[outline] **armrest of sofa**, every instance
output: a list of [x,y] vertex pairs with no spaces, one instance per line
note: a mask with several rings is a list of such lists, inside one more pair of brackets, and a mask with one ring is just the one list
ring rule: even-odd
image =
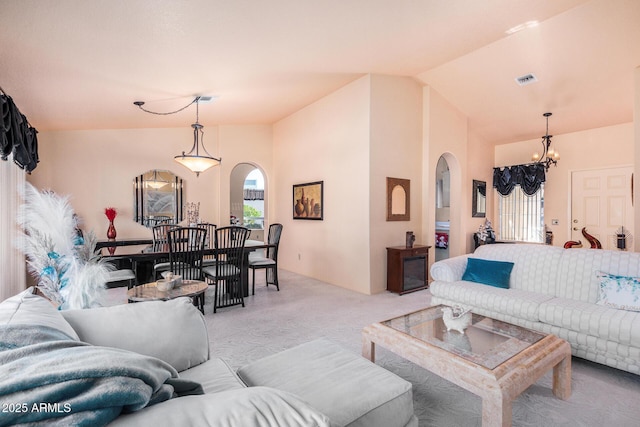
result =
[[467,265],[467,259],[471,255],[467,254],[439,261],[433,264],[430,270],[431,278],[435,281],[453,282],[461,280]]
[[179,372],[202,363],[209,359],[209,347],[207,330],[203,315],[191,302],[188,298],[179,298],[168,301],[152,301],[89,309],[61,311],[63,316],[79,336],[80,340],[94,345],[119,348],[158,358],[170,364]]

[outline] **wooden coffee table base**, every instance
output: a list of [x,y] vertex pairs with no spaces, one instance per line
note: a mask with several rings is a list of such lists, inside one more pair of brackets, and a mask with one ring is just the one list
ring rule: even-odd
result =
[[482,426],[510,426],[512,421],[512,401],[553,367],[553,395],[566,401],[571,395],[571,348],[567,342],[553,335],[548,335],[492,370],[476,364],[435,346],[377,323],[363,329],[363,340],[362,355],[373,362],[375,361],[375,345],[380,345],[404,358],[477,395],[482,398]]

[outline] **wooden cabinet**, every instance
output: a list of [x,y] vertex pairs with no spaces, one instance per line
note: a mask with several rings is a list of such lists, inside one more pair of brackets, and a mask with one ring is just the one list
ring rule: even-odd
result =
[[401,294],[426,289],[428,286],[428,254],[430,246],[414,245],[411,249],[403,246],[393,247],[387,247],[387,290]]

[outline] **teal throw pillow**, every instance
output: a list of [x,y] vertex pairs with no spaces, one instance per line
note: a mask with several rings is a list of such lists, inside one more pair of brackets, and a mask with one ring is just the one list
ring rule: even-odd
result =
[[475,258],[468,258],[467,266],[461,280],[464,280],[488,285],[500,288],[509,289],[509,283],[510,275],[514,265],[512,262],[494,261]]

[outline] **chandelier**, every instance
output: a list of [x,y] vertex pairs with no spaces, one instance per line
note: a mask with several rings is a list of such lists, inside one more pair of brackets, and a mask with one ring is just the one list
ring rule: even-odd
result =
[[543,151],[541,156],[538,152],[533,153],[532,160],[537,163],[541,163],[545,165],[545,170],[548,171],[551,164],[557,167],[557,162],[560,158],[560,154],[551,147],[551,141],[552,135],[549,135],[548,126],[549,117],[553,113],[547,112],[542,115],[546,118],[546,134],[542,138],[541,142],[543,147]]
[[212,167],[220,165],[222,159],[213,157],[206,149],[204,145],[203,138],[204,134],[202,130],[203,126],[199,122],[199,104],[201,97],[197,96],[194,100],[184,107],[172,112],[164,113],[159,113],[147,110],[143,108],[144,102],[137,100],[134,104],[147,113],[162,115],[174,114],[185,109],[195,102],[196,106],[196,122],[190,126],[193,128],[193,144],[191,150],[186,154],[183,150],[182,154],[173,157],[176,161],[196,173],[196,176]]

